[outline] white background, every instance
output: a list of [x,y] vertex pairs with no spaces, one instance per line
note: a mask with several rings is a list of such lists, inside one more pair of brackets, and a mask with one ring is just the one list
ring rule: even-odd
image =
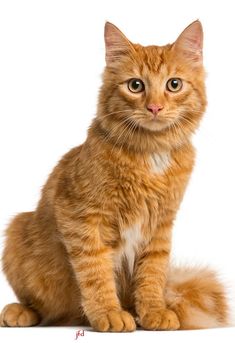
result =
[[[207,72],[208,106],[204,120],[194,140],[198,153],[196,166],[177,219],[174,231],[173,256],[179,262],[208,264],[219,270],[233,294],[235,282],[234,262],[235,258],[235,218],[234,214],[235,174],[235,113],[234,109],[235,89],[235,51],[234,44],[235,26],[233,1],[180,0],[174,1],[131,0],[105,1],[66,1],[34,0],[24,1],[0,0],[0,218],[1,250],[3,245],[3,232],[10,218],[17,213],[34,209],[39,198],[40,190],[51,170],[61,156],[71,148],[82,143],[85,139],[88,126],[96,111],[97,96],[104,62],[103,26],[106,20],[113,22],[132,40],[146,45],[151,44],[162,45],[175,40],[177,36],[189,23],[198,18],[202,21],[205,34],[205,64]],[[126,339],[135,339],[166,342],[170,341],[193,342],[200,339],[233,341],[235,337],[235,329],[208,330],[195,332],[139,332],[131,334],[102,334],[87,332],[78,340],[85,341],[102,341]],[[4,342],[18,341],[31,342],[38,342],[44,339],[60,342],[73,342],[75,337],[75,328],[53,328],[13,329],[1,328],[0,339],[4,337]],[[0,309],[6,304],[15,300],[14,295],[0,272]]]

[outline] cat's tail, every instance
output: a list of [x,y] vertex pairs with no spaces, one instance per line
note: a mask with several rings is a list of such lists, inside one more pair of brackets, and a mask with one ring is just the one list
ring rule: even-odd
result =
[[207,268],[191,268],[187,267],[183,268],[177,267],[172,267],[170,271],[166,289],[166,299],[167,307],[173,310],[178,316],[181,325],[181,329],[197,329],[223,327],[229,325],[229,310],[228,301],[225,289],[223,285],[215,273]]

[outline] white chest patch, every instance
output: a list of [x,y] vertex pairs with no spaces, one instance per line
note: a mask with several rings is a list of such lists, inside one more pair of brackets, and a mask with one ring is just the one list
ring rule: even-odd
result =
[[171,157],[169,152],[165,152],[161,153],[155,153],[151,155],[150,160],[151,171],[154,173],[158,174],[162,174],[170,167],[171,163]]
[[141,231],[141,224],[137,224],[132,227],[126,229],[121,236],[123,244],[122,248],[120,250],[115,258],[115,263],[116,269],[120,269],[120,268],[122,264],[123,257],[125,257],[127,261],[130,274],[134,273],[133,272],[134,265],[136,253],[137,252],[140,245],[143,240],[143,237]]

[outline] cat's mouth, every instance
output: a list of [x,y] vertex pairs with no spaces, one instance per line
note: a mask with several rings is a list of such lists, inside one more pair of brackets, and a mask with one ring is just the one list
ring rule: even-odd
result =
[[155,120],[151,120],[151,121],[143,123],[142,124],[143,127],[148,129],[152,131],[161,131],[165,129],[170,126],[168,123],[162,122]]
[[143,127],[141,128],[147,129],[153,131],[161,131],[165,129],[171,125],[172,123],[161,116],[154,116],[156,117],[144,118],[139,118],[135,120],[138,126]]

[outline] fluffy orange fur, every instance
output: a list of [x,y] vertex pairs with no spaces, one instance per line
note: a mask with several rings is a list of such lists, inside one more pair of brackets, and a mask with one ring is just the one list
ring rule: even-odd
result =
[[55,168],[43,189],[40,202],[34,212],[22,213],[15,217],[8,228],[3,260],[4,273],[21,303],[6,305],[1,314],[0,321],[2,326],[30,326],[39,324],[50,325],[90,325],[97,331],[134,331],[137,324],[145,329],[153,330],[202,328],[223,326],[228,323],[228,308],[224,288],[214,273],[206,269],[169,267],[172,226],[194,164],[194,149],[191,143],[191,137],[198,125],[205,109],[206,101],[202,60],[202,26],[197,20],[184,30],[175,43],[164,46],[143,46],[131,43],[113,24],[105,23],[106,63],[96,116],[89,129],[86,141],[66,154]]

